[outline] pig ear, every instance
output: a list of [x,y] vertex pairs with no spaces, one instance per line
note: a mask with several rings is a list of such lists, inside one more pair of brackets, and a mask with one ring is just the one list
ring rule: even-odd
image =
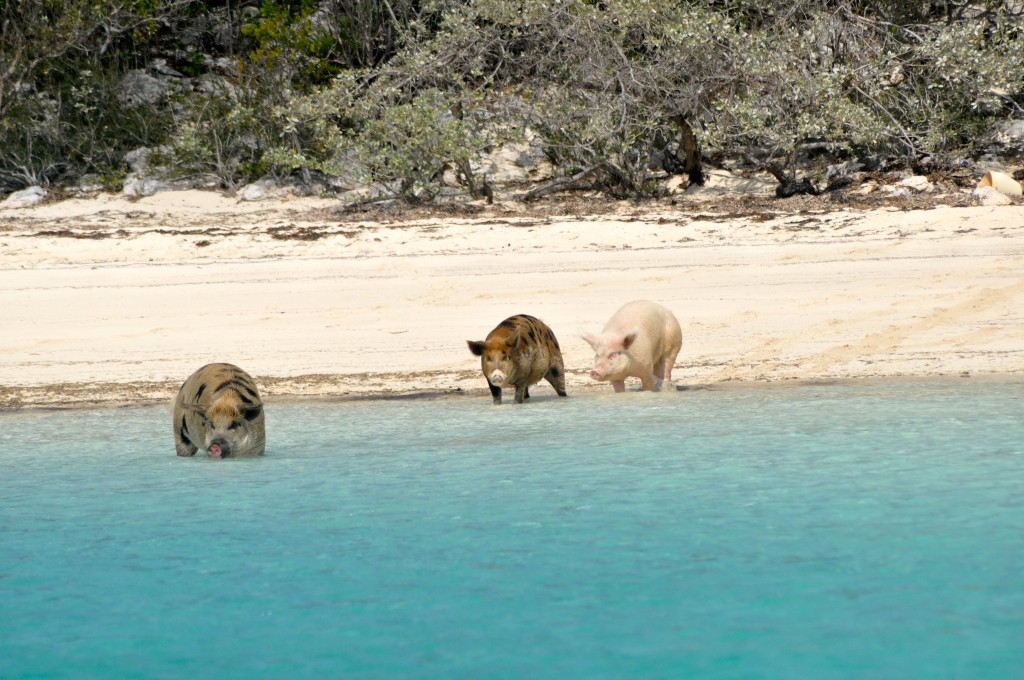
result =
[[598,340],[597,336],[585,331],[580,331],[580,337],[586,341],[594,349]]
[[477,356],[481,356],[483,352],[485,347],[485,343],[481,341],[467,341],[469,349],[473,355]]
[[636,326],[630,332],[623,336],[623,348],[628,350],[638,336],[639,330]]

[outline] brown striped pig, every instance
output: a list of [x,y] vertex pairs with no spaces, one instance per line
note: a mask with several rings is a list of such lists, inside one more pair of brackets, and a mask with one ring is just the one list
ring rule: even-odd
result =
[[174,402],[173,419],[175,445],[178,456],[191,456],[201,449],[207,452],[209,457],[218,459],[230,456],[263,455],[265,448],[265,419],[262,401],[253,378],[239,367],[224,362],[204,366],[191,375],[182,385]]
[[563,359],[557,339],[549,327],[541,321],[528,315],[516,315],[505,320],[489,333],[485,341],[467,341],[470,351],[481,358],[482,371],[488,383],[495,405],[501,405],[503,387],[515,388],[515,403],[521,403],[530,396],[527,388],[544,378],[553,386],[559,396],[566,397]]
[[611,382],[616,392],[625,392],[625,379],[631,376],[641,380],[643,390],[660,390],[663,385],[671,382],[671,371],[681,347],[681,329],[676,317],[667,308],[650,301],[640,300],[627,303],[616,312],[605,326],[600,335],[585,333],[583,337],[595,351],[595,361],[591,376],[594,380]]

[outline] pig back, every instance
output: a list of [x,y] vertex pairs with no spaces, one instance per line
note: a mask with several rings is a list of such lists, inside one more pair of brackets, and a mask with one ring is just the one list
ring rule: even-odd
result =
[[517,384],[524,379],[529,384],[537,382],[544,376],[552,365],[559,365],[561,361],[560,347],[552,330],[542,321],[529,315],[522,314],[507,318],[488,335],[488,342],[494,338],[513,339],[510,354],[516,376],[510,378],[510,382]]
[[681,329],[677,319],[672,312],[660,304],[646,300],[637,300],[625,304],[613,315],[604,328],[604,333],[629,333],[634,327],[639,330],[637,338],[629,349],[629,353],[635,360],[645,362],[663,356],[670,348],[681,346]]

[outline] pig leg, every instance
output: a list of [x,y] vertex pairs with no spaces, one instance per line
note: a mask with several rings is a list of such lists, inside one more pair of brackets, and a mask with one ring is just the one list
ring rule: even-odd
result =
[[620,393],[625,392],[625,380],[620,380],[616,381],[610,381],[616,393]]
[[494,385],[488,380],[488,384],[493,400],[494,405],[500,405],[502,401],[502,392],[501,388]]
[[183,416],[179,424],[176,425],[174,433],[176,452],[178,456],[187,457],[192,456],[197,452],[198,448],[187,438],[185,418]]
[[664,360],[662,359],[656,363],[653,369],[653,384],[652,391],[661,391],[664,383],[663,377],[664,367]]
[[656,382],[660,384],[664,380],[665,374],[665,356],[661,357],[653,367],[653,371]]
[[528,386],[524,383],[516,386],[515,399],[514,398],[515,403],[519,404],[523,403],[525,398]]
[[653,371],[646,375],[641,377],[642,386],[642,390],[647,391],[657,391],[658,387]]
[[661,376],[665,384],[670,384],[672,371],[681,347],[677,345],[669,348],[663,358],[662,365],[662,374]]
[[660,391],[664,386],[670,382],[671,367],[666,354],[661,357],[655,365],[653,370],[655,381],[655,390]]
[[545,377],[545,378],[553,387],[558,395],[562,397],[567,396],[565,385],[564,369],[560,363],[551,367]]
[[189,443],[185,443],[180,441],[176,441],[176,452],[178,456],[188,457],[194,455],[198,449]]
[[530,398],[529,390],[529,386],[527,386],[524,391],[524,400]]

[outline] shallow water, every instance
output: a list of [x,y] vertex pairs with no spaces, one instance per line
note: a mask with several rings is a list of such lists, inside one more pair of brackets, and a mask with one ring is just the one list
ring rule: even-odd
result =
[[1018,677],[1024,660],[1024,381],[960,381],[691,391],[672,394],[589,394],[562,400],[541,388],[528,405],[492,407],[489,399],[267,405],[268,456],[251,460],[178,459],[174,454],[169,412],[160,408],[1,414],[0,425],[0,677],[474,677],[959,678]]

